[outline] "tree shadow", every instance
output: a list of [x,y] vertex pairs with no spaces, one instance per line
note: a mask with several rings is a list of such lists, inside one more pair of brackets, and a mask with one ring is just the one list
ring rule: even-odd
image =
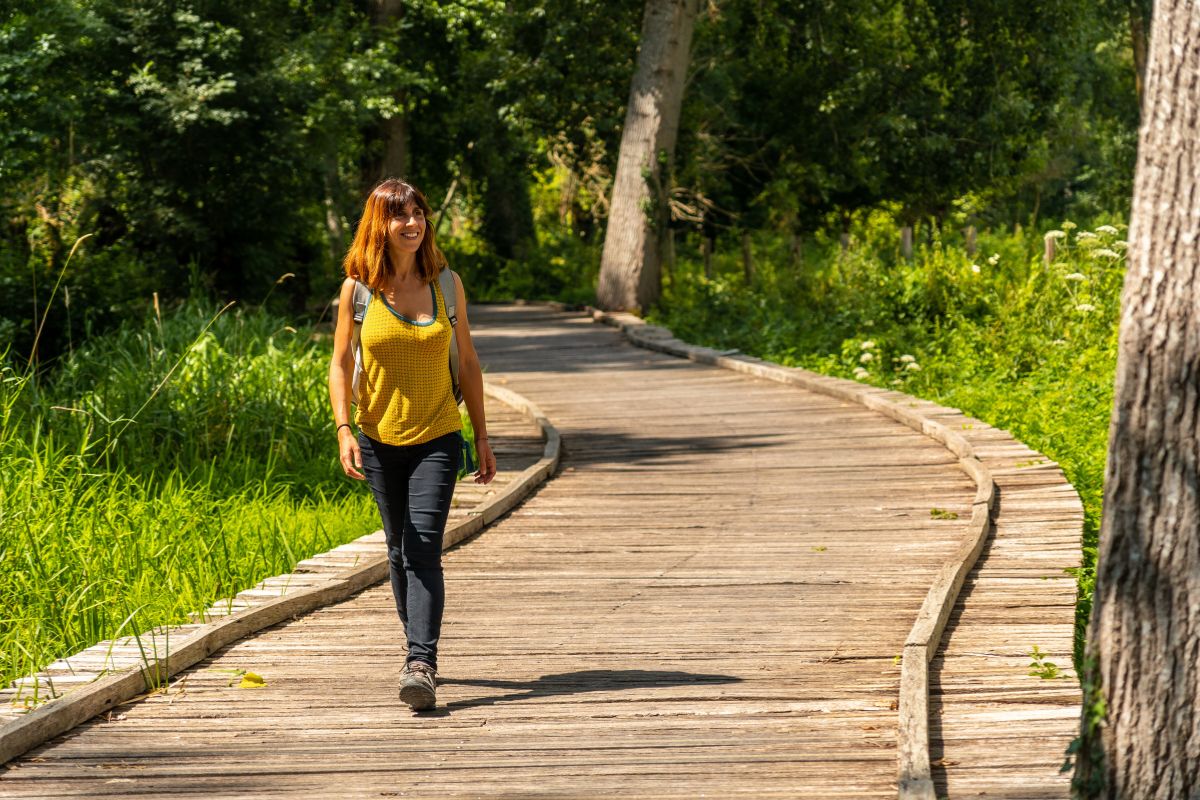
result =
[[563,435],[563,462],[565,466],[572,466],[610,464],[624,466],[659,464],[669,461],[674,466],[685,467],[703,464],[710,468],[717,465],[710,456],[794,444],[789,432],[748,435],[682,435],[672,436],[636,435],[608,430],[594,431],[571,431]]
[[510,681],[494,679],[470,679],[440,678],[439,683],[443,685],[471,686],[502,690],[498,693],[480,697],[451,702],[425,713],[431,716],[447,716],[456,710],[491,706],[500,703],[518,702],[544,697],[579,694],[589,692],[691,685],[710,685],[740,682],[741,678],[728,675],[656,670],[582,670],[573,672],[544,675],[532,681]]
[[473,337],[485,371],[508,373],[539,372],[569,373],[641,370],[694,369],[699,366],[687,360],[642,349],[630,344],[617,328],[595,323],[581,313],[536,309],[523,309],[518,318],[540,323],[543,327],[536,332],[505,330],[505,325],[514,325],[514,312],[510,307],[478,308],[472,307],[470,313],[473,326],[478,324],[478,331],[473,330]]

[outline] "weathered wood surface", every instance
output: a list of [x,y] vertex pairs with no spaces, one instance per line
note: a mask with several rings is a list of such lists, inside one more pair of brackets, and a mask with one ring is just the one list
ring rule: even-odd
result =
[[[1067,747],[1079,731],[1080,689],[1072,666],[1073,624],[1077,582],[1064,570],[1080,566],[1081,502],[1056,465],[1003,433],[959,414],[942,419],[958,423],[995,480],[998,490],[993,536],[968,579],[951,616],[939,656],[931,663],[931,757],[944,768],[934,773],[938,796],[1038,799],[1070,797],[1070,774],[1060,773]],[[1031,653],[1036,645],[1062,672],[1062,678],[1049,679],[1030,675]]]
[[[1025,664],[1043,670],[1069,659],[1073,603],[1063,600],[1063,582],[1069,582],[1068,595],[1075,584],[1066,571],[1078,566],[1082,509],[1077,496],[1055,465],[1004,433],[952,409],[903,394],[781,366],[736,353],[725,353],[683,342],[666,329],[646,324],[630,315],[595,312],[595,318],[618,326],[638,346],[856,402],[932,437],[960,457],[959,465],[978,486],[969,532],[933,582],[904,647],[899,702],[899,800],[934,800],[936,789],[1021,797],[1066,796],[1066,778],[1047,779],[1056,763],[1045,756],[1064,750],[1074,731],[1078,708],[1078,690],[1047,687],[1030,692],[1026,683],[1012,683],[1013,663],[1003,673],[1009,684],[989,695],[967,692],[948,698],[930,676],[945,624],[965,600],[960,590],[969,575],[1005,578],[1007,570],[1060,582],[1048,603],[1038,607],[1036,590],[1026,585],[1017,602],[992,589],[981,604],[1008,601],[1001,626],[982,627],[978,619],[959,631],[958,641],[982,640],[982,644],[1028,630],[1032,618],[1042,623],[1041,633],[1052,649],[1039,641],[1043,662]],[[965,764],[942,757],[935,787],[930,749],[945,749],[943,710],[974,715],[960,738],[984,743],[985,758],[972,758]],[[1005,768],[998,769],[987,744],[1009,741],[1005,724],[1037,723],[1039,739],[1021,739]],[[998,533],[1007,555],[983,564],[977,560],[992,533]],[[1009,503],[1000,525],[992,526],[989,512],[996,511],[1001,488],[1022,498]],[[937,700],[937,741],[930,736],[930,700]],[[1011,609],[1034,606],[1036,613],[1024,617]],[[967,756],[970,747],[954,746],[956,755]],[[1045,678],[1072,680],[1070,673]],[[1038,723],[1053,716],[1055,724]]]
[[[395,697],[403,644],[386,584],[236,643],[172,681],[171,691],[130,703],[32,752],[0,774],[0,797],[164,795],[361,797],[439,795],[895,797],[897,657],[935,573],[964,537],[976,488],[944,446],[861,406],[630,347],[617,332],[578,316],[530,308],[479,308],[472,312],[490,378],[534,399],[563,433],[565,457],[558,477],[476,540],[445,554],[448,596],[438,713],[414,716]],[[1038,644],[1063,666],[1061,584],[1031,574],[1077,558],[1077,538],[1025,556],[1024,531],[1036,543],[1040,524],[1003,526],[968,581],[963,610],[951,617],[948,653],[937,661],[934,733],[953,797],[1013,770],[1019,776],[988,796],[1067,796],[1043,762],[1058,759],[1061,715],[1076,685],[1026,676],[1029,647]],[[1012,491],[1010,507],[1067,526],[1073,512]],[[233,669],[251,669],[267,678],[266,689],[229,686]],[[959,519],[931,519],[932,507],[956,512]]]
[[[254,586],[189,616],[198,623],[157,628],[121,639],[102,642],[51,663],[37,674],[19,679],[0,692],[0,765],[57,735],[144,692],[157,690],[164,681],[227,645],[267,627],[327,605],[341,601],[382,580],[388,574],[383,532],[377,531],[298,562],[295,572],[266,578]],[[533,402],[509,390],[485,382],[485,398],[493,423],[491,427],[497,463],[506,471],[486,486],[467,484],[455,496],[442,545],[446,548],[471,537],[537,487],[556,469],[560,452],[559,435]]]

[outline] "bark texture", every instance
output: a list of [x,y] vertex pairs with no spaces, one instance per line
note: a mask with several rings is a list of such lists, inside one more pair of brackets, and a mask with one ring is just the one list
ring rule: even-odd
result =
[[639,51],[624,124],[601,263],[597,299],[601,308],[642,310],[656,301],[661,290],[662,249],[669,219],[666,182],[672,162],[690,52],[691,39],[699,0],[646,0]]
[[1111,426],[1097,580],[1084,672],[1085,710],[1075,775],[1077,792],[1087,798],[1200,798],[1200,499],[1197,466],[1200,455],[1200,304],[1200,169],[1196,133],[1200,128],[1200,8],[1191,0],[1159,0],[1154,9],[1130,235],[1129,266],[1123,297],[1114,409]]

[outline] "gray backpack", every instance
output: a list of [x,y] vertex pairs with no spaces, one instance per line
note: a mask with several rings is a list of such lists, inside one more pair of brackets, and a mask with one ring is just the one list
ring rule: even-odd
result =
[[[440,272],[438,278],[448,318],[451,325],[451,337],[449,359],[449,365],[452,381],[452,391],[457,404],[463,402],[459,380],[459,356],[455,332],[457,322],[456,311],[456,290],[452,271],[446,266]],[[372,296],[368,286],[356,280],[353,294],[354,326],[352,341],[355,363],[352,381],[352,402],[357,405],[359,398],[359,387],[362,370],[361,327]]]

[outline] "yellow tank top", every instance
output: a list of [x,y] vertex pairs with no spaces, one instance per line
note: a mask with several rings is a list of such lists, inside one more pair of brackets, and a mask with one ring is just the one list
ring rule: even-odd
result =
[[462,428],[461,419],[453,394],[449,363],[451,328],[439,284],[436,279],[430,285],[435,311],[433,321],[415,322],[395,312],[378,291],[373,293],[361,326],[363,372],[360,378],[360,396],[355,417],[356,425],[370,438],[390,445],[409,445],[420,444]]

